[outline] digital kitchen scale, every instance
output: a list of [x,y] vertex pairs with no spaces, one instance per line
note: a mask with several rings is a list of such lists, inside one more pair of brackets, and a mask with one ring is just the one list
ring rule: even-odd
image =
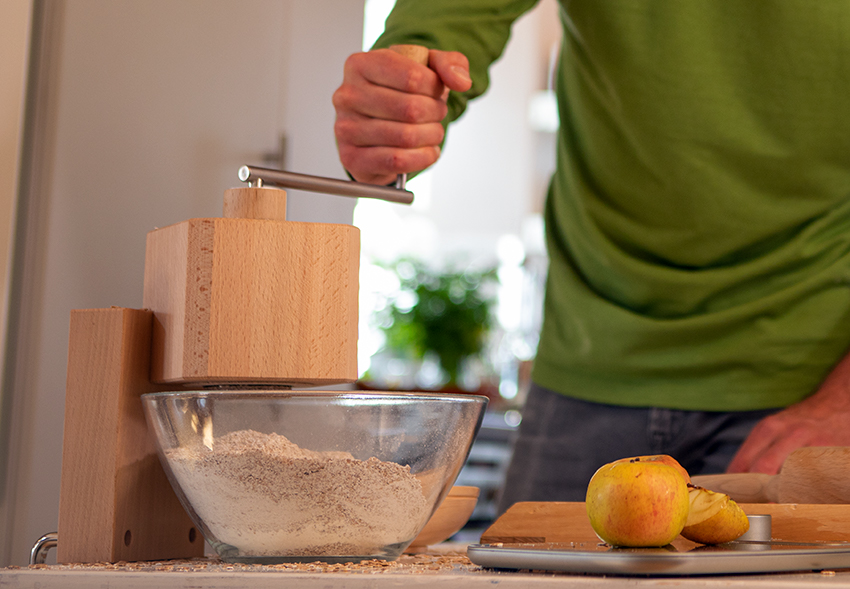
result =
[[745,541],[713,546],[700,546],[683,552],[671,546],[658,548],[615,548],[606,544],[580,543],[506,544],[475,544],[468,546],[467,555],[472,562],[486,568],[549,571],[614,575],[678,576],[765,573],[850,568],[850,543],[815,543],[764,541]]

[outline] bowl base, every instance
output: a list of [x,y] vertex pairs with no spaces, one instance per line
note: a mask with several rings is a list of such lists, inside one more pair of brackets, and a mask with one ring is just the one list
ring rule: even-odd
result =
[[234,564],[248,564],[269,565],[291,563],[310,563],[319,562],[331,564],[337,564],[356,563],[373,560],[395,561],[402,553],[407,544],[407,542],[385,546],[380,554],[362,555],[267,555],[259,556],[239,555],[236,548],[223,543],[213,544],[214,548],[223,562]]
[[393,557],[373,555],[369,556],[331,556],[327,555],[317,556],[303,555],[305,556],[289,556],[223,557],[221,560],[226,563],[235,564],[247,564],[268,565],[292,563],[311,563],[318,562],[330,564],[337,564],[358,563],[363,561],[378,560],[384,560],[390,562],[396,560],[397,556]]

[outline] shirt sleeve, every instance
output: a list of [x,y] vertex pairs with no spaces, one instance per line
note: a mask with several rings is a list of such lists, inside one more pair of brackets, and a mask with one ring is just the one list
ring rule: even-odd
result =
[[444,126],[457,119],[464,111],[468,101],[484,93],[489,85],[488,67],[500,57],[510,37],[511,26],[516,19],[534,6],[539,0],[397,0],[395,7],[387,19],[384,32],[372,48],[384,48],[397,44],[415,44],[446,51],[458,51],[466,56],[470,64],[470,74],[473,84],[470,90],[464,93],[451,92],[448,101],[449,112],[444,122]]

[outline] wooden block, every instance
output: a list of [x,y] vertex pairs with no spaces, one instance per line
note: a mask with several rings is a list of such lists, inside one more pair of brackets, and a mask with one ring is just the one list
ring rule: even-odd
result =
[[148,233],[143,306],[155,312],[151,380],[158,383],[271,384],[314,386],[356,381],[359,271],[359,229],[348,225],[228,218],[193,219]]
[[286,192],[282,189],[249,187],[245,188],[227,189],[224,194],[223,216],[227,218],[235,218],[284,221],[286,217]]
[[157,389],[149,380],[152,313],[145,310],[112,308],[72,311],[71,316],[59,514],[57,558],[60,563],[149,560],[203,556],[203,539],[180,504],[161,466],[143,414],[140,395]]
[[[590,525],[584,502],[521,502],[513,505],[482,534],[481,543],[599,543],[598,538]],[[747,514],[770,514],[772,521],[772,539],[779,541],[808,542],[850,542],[850,505],[846,504],[741,504]],[[688,549],[695,545],[681,537],[672,544],[679,549]]]

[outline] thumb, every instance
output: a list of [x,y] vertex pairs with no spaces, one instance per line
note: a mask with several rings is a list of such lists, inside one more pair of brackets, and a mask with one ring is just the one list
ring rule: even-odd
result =
[[443,83],[448,89],[460,92],[464,92],[470,89],[472,85],[472,81],[470,76],[468,60],[462,53],[451,51],[431,50],[429,57],[429,67],[437,73]]

